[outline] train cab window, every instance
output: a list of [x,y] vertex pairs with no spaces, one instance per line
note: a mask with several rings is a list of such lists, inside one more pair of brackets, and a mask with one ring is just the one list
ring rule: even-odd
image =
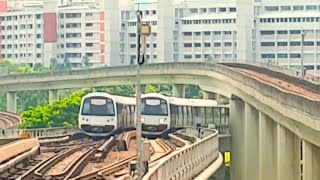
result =
[[110,99],[102,97],[94,97],[92,98],[88,98],[84,100],[84,102],[82,110],[82,115],[86,115],[101,116],[113,116],[115,115],[113,101]]
[[145,115],[149,115],[164,116],[168,115],[168,111],[167,102],[164,100],[157,98],[149,98],[147,99],[142,99],[142,114]]

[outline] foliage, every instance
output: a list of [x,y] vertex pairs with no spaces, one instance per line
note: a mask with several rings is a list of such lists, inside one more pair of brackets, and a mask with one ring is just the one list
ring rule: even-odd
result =
[[38,128],[61,127],[63,126],[68,127],[77,126],[77,120],[80,106],[82,97],[88,92],[82,91],[76,93],[72,95],[68,98],[60,101],[56,101],[52,104],[36,107],[38,108],[32,108],[25,112],[21,114],[25,122],[20,126],[23,128]]
[[201,98],[202,93],[199,92],[201,92],[199,86],[195,85],[186,85],[185,90],[186,98]]
[[89,68],[93,65],[90,63],[90,60],[88,56],[84,56],[82,59],[82,68],[87,69],[85,68]]

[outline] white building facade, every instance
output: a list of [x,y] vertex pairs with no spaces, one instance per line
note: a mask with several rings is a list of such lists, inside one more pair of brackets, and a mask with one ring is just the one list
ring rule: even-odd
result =
[[[268,61],[293,68],[299,68],[301,60],[301,51],[303,48],[303,56],[305,68],[315,73],[320,67],[320,1],[316,0],[307,0],[303,1],[291,0],[276,1],[270,0],[244,0],[220,1],[216,0],[188,1],[177,0],[173,1],[168,0],[158,1],[157,3],[140,5],[140,10],[144,11],[142,22],[151,24],[152,29],[152,33],[147,39],[146,50],[146,58],[148,63],[159,62],[172,62],[194,60],[210,60],[215,61],[231,60]],[[131,64],[136,63],[136,15],[137,5],[132,3],[131,0],[124,0],[120,5],[120,51],[120,62],[111,62],[111,64]],[[301,39],[303,32],[305,35],[304,42],[302,47]]]
[[97,5],[93,2],[86,3],[80,2],[82,3],[71,3],[65,4],[58,6],[57,12],[58,22],[58,48],[57,57],[60,62],[63,62],[67,58],[74,68],[81,67],[85,56],[93,66],[97,66],[105,64],[105,57],[104,53],[105,49],[104,22],[104,14]]

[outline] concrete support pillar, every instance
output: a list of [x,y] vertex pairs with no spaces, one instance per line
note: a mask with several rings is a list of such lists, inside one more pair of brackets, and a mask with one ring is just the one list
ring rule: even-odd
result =
[[202,90],[203,95],[203,99],[211,99],[216,100],[219,95],[216,93],[209,92],[203,91]]
[[245,179],[247,180],[252,179],[258,179],[259,177],[259,114],[258,110],[254,108],[254,107],[247,103],[245,103],[245,119],[244,124],[245,128],[244,132],[245,136],[244,141],[245,151],[244,155],[245,159],[242,166],[246,167],[245,170]]
[[274,164],[274,157],[276,153],[275,154],[274,145],[274,124],[275,124],[272,119],[271,119],[263,113],[259,111],[259,179],[262,180],[266,180],[275,179],[275,172],[276,170]]
[[300,170],[300,139],[293,133],[281,125],[277,123],[275,132],[276,134],[276,140],[275,138],[277,154],[276,155],[276,175],[277,175],[276,179],[279,180],[299,180],[301,179]]
[[8,112],[17,113],[17,103],[16,96],[16,92],[7,92],[7,110]]
[[302,142],[302,153],[303,173],[303,180],[319,180],[320,174],[320,148],[304,140]]
[[185,96],[185,86],[182,84],[175,84],[173,85],[172,86],[172,96],[175,97],[179,97],[184,98]]
[[244,139],[245,124],[244,126],[245,118],[245,103],[241,99],[237,99],[237,97],[232,97],[231,101],[230,102],[230,132],[232,137],[231,142],[231,152],[232,156],[231,169],[231,179],[234,180],[246,180],[244,174],[245,176],[245,171],[247,167],[243,166],[245,150],[244,147]]
[[59,94],[58,90],[49,90],[49,104],[53,103],[53,101],[58,100],[59,100]]

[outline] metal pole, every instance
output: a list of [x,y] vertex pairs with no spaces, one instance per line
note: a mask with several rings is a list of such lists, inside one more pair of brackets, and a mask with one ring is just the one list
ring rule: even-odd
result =
[[143,176],[143,171],[142,152],[142,146],[143,146],[142,142],[141,114],[141,100],[140,81],[140,66],[139,62],[140,52],[140,40],[141,22],[141,18],[139,9],[139,5],[138,3],[137,20],[137,67],[136,65],[137,70],[137,74],[136,79],[137,77],[136,88],[136,117],[137,125],[136,123],[137,139],[137,163],[138,175],[138,179],[141,180]]
[[304,64],[303,60],[304,62],[303,58],[303,54],[304,44],[304,39],[305,35],[304,32],[302,32],[301,37],[301,59],[300,74],[302,76],[300,76],[302,80],[304,77],[304,65],[302,64]]

